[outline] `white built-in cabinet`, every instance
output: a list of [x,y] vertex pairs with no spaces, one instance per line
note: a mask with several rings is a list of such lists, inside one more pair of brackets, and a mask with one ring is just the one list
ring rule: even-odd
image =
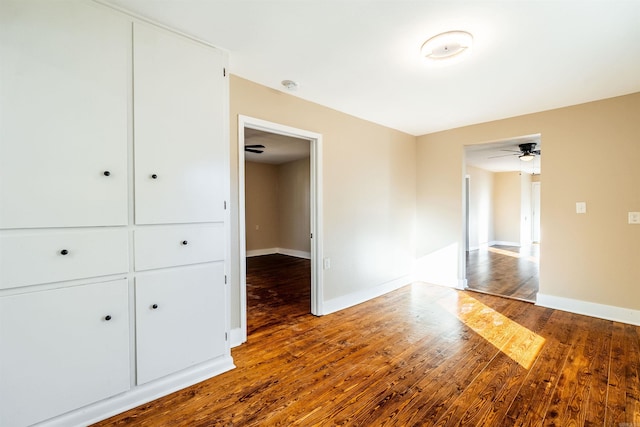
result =
[[90,1],[1,0],[0,5],[0,257],[0,426],[59,425],[84,425],[233,368],[229,345],[229,295],[226,276],[228,257],[228,160],[227,144],[228,100],[225,55],[219,50]]
[[2,410],[1,426],[29,425],[125,391],[130,388],[129,361],[129,317],[127,280],[122,280],[24,293],[0,298],[0,310],[1,316],[0,337],[2,341],[0,374],[2,381],[0,399]]
[[135,170],[135,224],[153,224],[224,221],[224,189],[226,165],[226,145],[210,143],[221,138],[225,123],[218,119],[224,116],[224,105],[219,100],[225,96],[222,72],[225,63],[222,54],[212,54],[211,49],[202,45],[143,24],[135,24],[133,39],[134,56]]
[[125,19],[90,6],[70,2],[20,1],[3,0],[0,4],[0,103],[1,107],[0,144],[0,223],[1,229],[126,225],[128,220],[127,178],[128,126],[128,95],[131,78],[131,23]]

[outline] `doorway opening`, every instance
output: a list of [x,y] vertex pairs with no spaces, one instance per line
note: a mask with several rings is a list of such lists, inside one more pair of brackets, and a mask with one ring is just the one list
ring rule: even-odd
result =
[[466,289],[535,303],[539,288],[540,222],[541,135],[535,134],[489,143],[465,146],[463,193],[463,209],[465,250],[463,255]]
[[[257,322],[273,322],[264,315],[269,312],[276,313],[264,306],[267,296],[272,296],[273,308],[289,317],[292,313],[322,315],[322,274],[321,263],[322,243],[321,190],[321,154],[322,136],[316,133],[240,115],[238,121],[240,276],[240,315],[242,343],[248,339],[248,298],[261,313]],[[259,323],[251,328],[260,328]]]

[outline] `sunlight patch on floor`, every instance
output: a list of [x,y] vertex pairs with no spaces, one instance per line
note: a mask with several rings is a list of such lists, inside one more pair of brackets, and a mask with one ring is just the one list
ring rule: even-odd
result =
[[540,263],[538,257],[530,255],[520,254],[520,253],[493,247],[488,247],[488,251],[490,252],[512,257],[517,258],[525,259],[532,262],[536,263]]
[[466,325],[506,355],[526,369],[530,369],[535,361],[545,342],[544,338],[517,323],[467,294],[459,293],[449,298],[439,300],[440,305],[447,311],[455,316]]

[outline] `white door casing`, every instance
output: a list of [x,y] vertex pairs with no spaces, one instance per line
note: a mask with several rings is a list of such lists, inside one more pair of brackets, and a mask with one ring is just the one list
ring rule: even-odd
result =
[[248,128],[303,139],[309,140],[311,153],[310,162],[310,197],[311,205],[310,209],[311,265],[311,314],[318,315],[323,315],[323,271],[322,258],[323,254],[322,203],[322,135],[317,133],[255,118],[239,115],[238,120],[238,143],[239,233],[240,294],[240,322],[241,336],[239,344],[246,341],[247,337],[246,265],[245,193],[244,148],[244,129]]

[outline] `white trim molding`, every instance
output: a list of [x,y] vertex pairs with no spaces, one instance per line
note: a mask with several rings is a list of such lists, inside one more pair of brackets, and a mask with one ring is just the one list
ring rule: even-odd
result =
[[75,426],[79,427],[92,424],[174,392],[198,383],[235,368],[232,357],[222,357],[217,359],[211,360],[146,384],[140,385],[124,393],[108,398],[48,420],[38,425],[50,427],[66,427]]
[[339,297],[326,301],[323,306],[324,310],[322,314],[324,315],[339,311],[359,304],[393,291],[412,283],[413,281],[412,277],[408,275],[384,283],[375,287],[364,289]]
[[246,253],[246,257],[253,257],[267,255],[277,254],[279,249],[280,248],[266,248],[264,249],[247,250]]
[[248,340],[246,338],[244,332],[242,328],[235,328],[230,330],[230,344],[231,348],[233,348],[239,346]]
[[598,318],[640,326],[640,310],[637,310],[573,299],[538,293],[537,298],[536,305],[540,306]]
[[307,259],[311,259],[311,253],[306,251],[302,251],[293,249],[281,248],[275,247],[277,248],[271,248],[251,250],[246,250],[246,257],[252,257],[265,255],[280,254],[300,258]]
[[[311,262],[311,313],[320,316],[323,312],[323,271],[322,267],[323,251],[323,215],[322,134],[317,133],[239,114],[238,119],[238,195],[239,201],[238,222],[239,246],[240,326],[243,343],[247,338],[246,266],[245,259],[247,255],[246,246],[245,201],[245,186],[244,129],[248,128],[308,140],[310,144],[310,211],[311,251],[309,255]],[[306,256],[307,252],[276,248],[281,253],[294,256]]]
[[490,241],[488,245],[489,247],[498,245],[499,246],[508,246],[521,247],[521,245],[519,242],[501,241]]

